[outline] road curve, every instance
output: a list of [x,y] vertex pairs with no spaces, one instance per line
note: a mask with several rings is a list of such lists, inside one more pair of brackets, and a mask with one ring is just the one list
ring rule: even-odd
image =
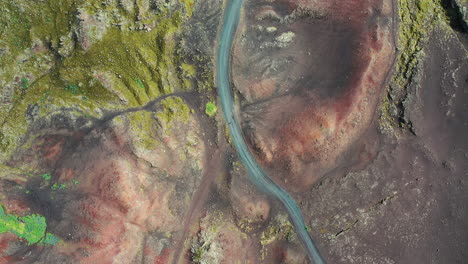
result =
[[242,161],[249,173],[249,178],[254,185],[266,194],[276,198],[283,204],[287,211],[297,234],[304,246],[311,261],[316,264],[321,264],[325,263],[312,239],[306,229],[301,212],[294,200],[289,194],[270,179],[257,163],[254,158],[244,140],[240,125],[233,112],[233,98],[231,90],[230,75],[230,55],[235,35],[239,21],[243,0],[228,0],[224,16],[224,22],[220,39],[217,61],[217,79],[218,93],[221,100],[223,110],[234,145]]

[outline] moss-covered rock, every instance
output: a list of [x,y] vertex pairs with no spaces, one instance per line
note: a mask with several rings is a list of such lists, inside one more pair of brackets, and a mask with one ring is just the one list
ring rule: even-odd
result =
[[0,3],[0,10],[3,14],[0,19],[0,84],[3,88],[0,97],[0,160],[6,160],[17,146],[28,129],[30,121],[47,115],[51,112],[63,108],[76,108],[81,110],[85,116],[101,117],[104,109],[109,110],[141,106],[162,95],[183,91],[199,87],[192,85],[198,68],[186,62],[178,50],[182,27],[192,14],[194,4],[193,0],[168,1],[119,1],[115,0],[97,1],[72,0],[20,2],[7,0]]
[[398,12],[400,20],[397,37],[399,55],[396,64],[396,68],[390,83],[390,88],[379,110],[380,114],[380,125],[382,131],[388,131],[395,127],[412,130],[412,125],[404,110],[404,104],[408,94],[407,90],[410,84],[416,80],[419,70],[420,64],[424,55],[424,45],[428,40],[430,34],[435,26],[441,23],[445,23],[447,20],[439,0],[398,0]]
[[182,123],[187,123],[190,115],[193,111],[188,105],[186,105],[182,98],[178,97],[168,97],[161,101],[160,104],[162,108],[156,115],[161,124],[164,129],[169,130],[172,128],[172,123],[176,120]]
[[53,245],[59,242],[59,239],[54,235],[46,232],[47,225],[46,220],[43,216],[35,214],[28,215],[20,217],[11,214],[7,214],[4,207],[0,204],[0,233],[10,232],[16,235],[20,238],[25,240],[28,245],[37,243]]

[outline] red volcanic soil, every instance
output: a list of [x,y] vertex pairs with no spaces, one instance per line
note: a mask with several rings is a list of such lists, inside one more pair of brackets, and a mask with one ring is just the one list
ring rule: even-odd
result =
[[[393,24],[393,8],[389,2],[381,0],[357,1],[304,1],[271,1],[263,3],[251,3],[252,7],[247,9],[240,36],[246,36],[247,40],[238,40],[234,52],[235,61],[233,78],[236,86],[249,102],[242,107],[244,130],[253,149],[268,172],[276,179],[286,183],[293,190],[304,190],[329,171],[339,166],[341,157],[363,134],[371,123],[380,94],[394,61],[395,51]],[[285,47],[261,48],[263,42],[271,42],[276,39],[260,29],[275,25],[277,29],[275,37],[285,32],[294,32],[294,39]],[[280,20],[264,18],[260,21],[255,12],[263,12],[267,9],[277,10]],[[273,65],[279,65],[286,60],[286,67],[277,66],[275,74],[268,74]],[[308,10],[306,15],[295,15],[299,10]],[[285,4],[290,13],[284,14]]]
[[[196,120],[206,118],[204,114],[194,113],[181,129],[166,132],[155,122],[151,123],[151,129],[145,132],[160,140],[155,147],[140,149],[139,138],[133,134],[129,122],[140,111],[131,110],[97,121],[92,126],[80,127],[71,120],[76,120],[75,116],[65,111],[40,120],[43,124],[39,126],[33,125],[30,142],[20,149],[8,165],[17,168],[28,167],[40,172],[30,176],[27,181],[16,183],[0,180],[0,193],[6,194],[0,201],[12,213],[19,215],[38,213],[47,219],[48,231],[61,239],[57,245],[48,247],[36,246],[27,246],[18,242],[18,237],[0,233],[0,257],[15,259],[25,258],[28,262],[58,263],[170,263],[185,246],[182,242],[189,236],[187,227],[197,220],[199,210],[208,195],[212,179],[218,174],[220,154],[213,158],[213,150],[205,146],[205,139],[213,140],[213,132],[201,132],[200,122],[206,125],[207,120]],[[69,126],[57,129],[51,124],[56,116]],[[154,119],[159,108],[157,104],[149,104],[146,108]],[[188,136],[196,143],[192,152],[185,151]],[[201,166],[207,161],[212,161],[206,172]],[[42,172],[51,174],[50,180],[41,177]],[[174,127],[182,124],[175,118],[171,123]],[[170,139],[170,145],[164,143],[163,136]]]

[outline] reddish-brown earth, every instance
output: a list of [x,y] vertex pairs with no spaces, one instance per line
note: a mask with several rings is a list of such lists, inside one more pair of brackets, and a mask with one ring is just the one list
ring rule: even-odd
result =
[[[467,258],[467,211],[466,192],[468,170],[467,63],[466,39],[455,34],[440,22],[426,43],[421,44],[426,55],[417,59],[416,73],[405,88],[408,94],[402,110],[413,125],[410,131],[376,121],[375,108],[379,97],[387,96],[382,88],[394,56],[393,28],[394,24],[392,1],[248,0],[234,53],[234,81],[239,95],[244,129],[259,160],[272,176],[290,190],[307,190],[292,194],[299,205],[311,234],[328,263],[463,263]],[[0,201],[9,213],[20,216],[37,213],[46,217],[49,231],[63,240],[55,246],[28,245],[9,232],[0,234],[0,263],[193,263],[199,253],[204,263],[307,263],[306,254],[292,231],[282,207],[273,199],[261,194],[251,185],[226,136],[221,119],[207,118],[195,92],[181,97],[195,109],[187,123],[176,121],[169,132],[162,124],[130,123],[146,110],[154,119],[159,110],[152,103],[143,109],[132,109],[97,120],[83,116],[79,110],[59,109],[48,117],[33,122],[23,144],[5,165],[18,170],[6,175],[1,171]],[[195,1],[203,8],[197,14],[205,19],[191,21],[187,43],[196,43],[192,52],[198,55],[201,49],[211,54],[222,0]],[[141,146],[147,140],[133,130],[139,127],[158,142],[156,147]],[[39,174],[50,172],[53,178],[46,182]],[[66,189],[53,189],[54,184],[67,184]],[[210,38],[204,39],[208,27]],[[198,144],[186,143],[198,139]]]
[[[195,221],[208,194],[212,176],[217,175],[216,166],[203,170],[204,163],[211,159],[213,149],[205,140],[213,136],[212,132],[203,133],[199,125],[206,122],[204,114],[192,113],[187,121],[176,118],[167,123],[156,115],[162,108],[155,102],[143,109],[131,110],[95,121],[76,118],[72,112],[62,111],[34,124],[29,138],[7,165],[18,168],[31,168],[51,174],[51,180],[46,180],[37,175],[27,181],[13,182],[2,181],[1,191],[10,195],[0,200],[10,213],[21,215],[37,213],[46,217],[50,232],[57,235],[63,241],[53,247],[27,246],[20,244],[8,234],[1,236],[2,256],[16,262],[24,258],[25,263],[39,262],[56,263],[58,259],[64,259],[65,263],[134,263],[139,261],[146,263],[165,263],[181,250],[176,249],[178,241],[187,239],[186,226]],[[142,121],[153,132],[154,144],[143,148],[139,134],[135,134],[136,119],[146,112],[151,118]],[[167,128],[184,126],[183,130],[171,131],[169,141]],[[223,164],[218,159],[213,159],[211,165]],[[189,149],[186,142],[192,142]]]
[[[340,165],[340,156],[358,140],[369,126],[374,115],[377,103],[394,61],[395,50],[393,14],[393,4],[381,0],[365,1],[284,1],[248,2],[242,29],[234,53],[234,84],[246,100],[241,110],[244,128],[259,159],[275,179],[280,180],[291,190],[306,190],[322,176]],[[279,35],[293,31],[294,37],[283,46],[277,46]],[[273,33],[264,31],[273,25],[277,29]],[[267,11],[268,15],[258,17]]]

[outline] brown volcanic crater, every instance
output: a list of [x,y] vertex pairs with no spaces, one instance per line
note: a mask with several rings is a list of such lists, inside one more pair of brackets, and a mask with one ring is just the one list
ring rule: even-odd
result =
[[265,168],[275,179],[287,182],[293,191],[307,188],[323,175],[340,165],[340,158],[363,134],[370,124],[378,101],[380,88],[384,85],[394,60],[393,5],[387,1],[378,0],[360,1],[284,1],[248,2],[234,51],[233,81],[236,87],[245,99],[241,111],[244,130],[252,148]]

